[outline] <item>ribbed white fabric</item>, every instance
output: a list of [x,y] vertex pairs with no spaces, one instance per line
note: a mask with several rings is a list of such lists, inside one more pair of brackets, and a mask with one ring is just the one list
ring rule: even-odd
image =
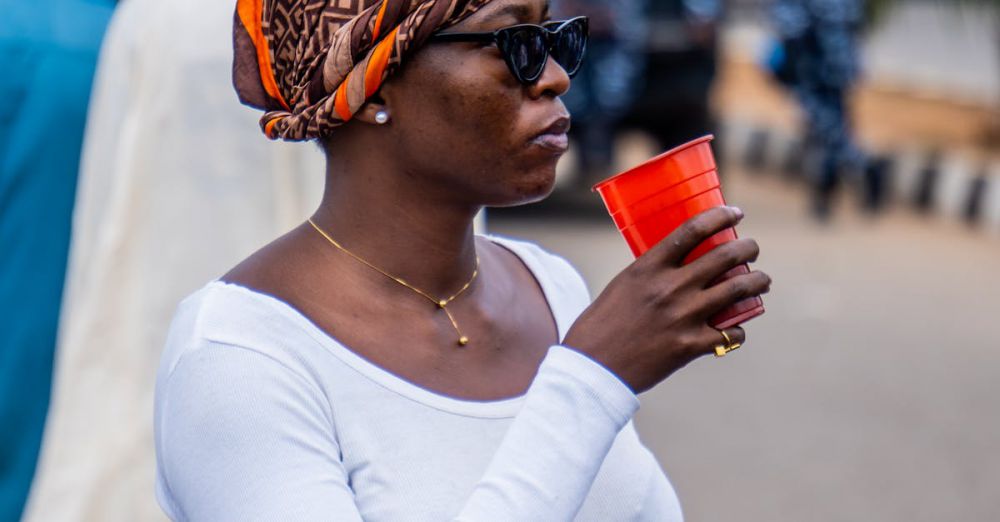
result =
[[[579,352],[560,345],[551,347],[526,395],[499,401],[467,401],[440,395],[395,376],[353,353],[282,301],[235,285],[214,281],[182,303],[173,322],[157,380],[156,401],[157,496],[165,512],[175,520],[213,521],[246,520],[487,521],[680,521],[682,517],[675,492],[651,453],[640,442],[630,419],[639,406],[637,398],[614,374]],[[519,256],[536,277],[554,314],[561,339],[589,301],[584,282],[566,261],[526,242],[490,237]]]

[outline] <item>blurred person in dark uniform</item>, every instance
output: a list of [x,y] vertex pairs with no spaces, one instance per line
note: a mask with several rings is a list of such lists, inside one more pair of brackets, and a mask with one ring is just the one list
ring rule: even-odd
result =
[[590,18],[590,37],[587,50],[587,57],[574,80],[573,88],[562,98],[573,116],[573,124],[570,134],[578,142],[578,185],[586,188],[610,175],[610,167],[612,162],[615,130],[638,93],[642,76],[642,50],[645,38],[644,10],[648,0],[554,0],[553,7],[554,16],[584,15]]
[[638,97],[625,120],[625,125],[646,131],[655,138],[661,149],[667,149],[713,131],[714,123],[709,101],[711,85],[716,76],[718,39],[717,25],[723,13],[721,0],[656,0],[647,3],[645,15],[645,77]]
[[781,58],[772,61],[771,66],[779,80],[791,89],[802,107],[806,121],[805,138],[807,149],[807,173],[812,183],[812,212],[817,219],[824,221],[830,217],[832,199],[842,173],[851,169],[855,172],[865,164],[864,156],[853,141],[847,101],[850,89],[860,74],[857,43],[863,20],[863,0],[773,0],[772,13],[775,28],[781,43]]

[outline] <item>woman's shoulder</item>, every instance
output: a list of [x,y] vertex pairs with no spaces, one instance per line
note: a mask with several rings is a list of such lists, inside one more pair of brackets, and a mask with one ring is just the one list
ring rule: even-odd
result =
[[286,361],[299,362],[301,358],[288,353],[288,346],[300,347],[314,343],[296,312],[277,298],[240,285],[215,279],[184,299],[178,306],[169,329],[161,361],[161,370],[169,374],[182,359],[190,357],[201,350],[222,348],[265,357],[283,364],[293,364]]
[[235,331],[241,331],[249,334],[268,330],[278,327],[286,328],[293,325],[292,316],[294,311],[279,299],[263,291],[221,279],[217,279],[209,282],[201,288],[185,298],[179,305],[172,324],[190,330],[193,335],[216,341],[238,344],[239,337]]
[[179,306],[171,327],[171,332],[180,332],[191,341],[206,341],[237,346],[251,346],[264,345],[285,339],[294,339],[307,333],[304,325],[307,321],[294,305],[296,296],[305,277],[307,263],[303,262],[303,251],[296,236],[300,234],[297,228],[272,241],[247,257],[226,273],[186,298]]
[[309,242],[304,240],[304,226],[300,225],[273,240],[248,256],[222,276],[220,280],[248,288],[258,290],[262,293],[272,295],[280,295],[284,292],[293,291],[297,282],[301,281],[303,272],[310,268],[309,257],[312,249],[308,248]]

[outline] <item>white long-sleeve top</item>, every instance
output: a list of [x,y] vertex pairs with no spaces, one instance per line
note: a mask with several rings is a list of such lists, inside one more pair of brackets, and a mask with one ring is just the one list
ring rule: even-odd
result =
[[[610,371],[579,352],[557,344],[550,348],[525,396],[496,401],[461,401],[417,386],[365,360],[328,335],[286,303],[240,286],[214,281],[185,300],[174,318],[157,378],[155,413],[158,501],[171,519],[215,522],[263,520],[470,521],[682,521],[676,493],[650,451],[640,441],[630,419],[639,406],[637,397]],[[590,301],[581,276],[564,260],[530,243],[489,237],[518,255],[538,280],[556,320],[560,340]]]

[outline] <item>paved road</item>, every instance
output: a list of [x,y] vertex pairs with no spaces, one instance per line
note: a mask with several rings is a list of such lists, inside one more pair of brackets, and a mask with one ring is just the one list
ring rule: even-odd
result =
[[[653,449],[676,486],[689,521],[818,521],[1000,521],[1000,239],[957,225],[898,211],[872,222],[844,208],[831,227],[820,227],[805,220],[802,194],[776,180],[731,173],[725,183],[728,200],[747,210],[740,234],[756,238],[763,247],[758,267],[774,276],[773,290],[764,301],[769,312],[747,324],[749,343],[724,359],[702,358],[645,395],[637,422],[643,440]],[[492,219],[490,231],[529,238],[570,259],[583,273],[595,294],[631,259],[610,222]]]

